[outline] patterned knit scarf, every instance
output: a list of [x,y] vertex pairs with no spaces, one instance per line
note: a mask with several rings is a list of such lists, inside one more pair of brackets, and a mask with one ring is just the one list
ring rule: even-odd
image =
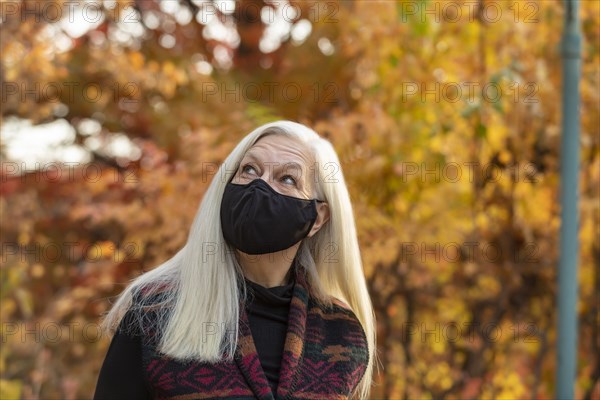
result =
[[261,366],[250,329],[245,307],[240,306],[238,346],[232,362],[222,361],[218,363],[194,362],[182,362],[159,354],[151,341],[143,344],[143,357],[146,380],[156,399],[260,399],[264,400],[287,399],[345,399],[349,397],[360,381],[366,370],[369,354],[365,333],[355,314],[335,299],[332,307],[327,307],[311,298],[304,268],[293,268],[296,280],[288,318],[288,325],[277,390],[273,393]]

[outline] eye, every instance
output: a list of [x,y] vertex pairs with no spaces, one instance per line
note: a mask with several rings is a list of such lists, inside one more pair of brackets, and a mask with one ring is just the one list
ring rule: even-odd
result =
[[281,178],[281,181],[287,184],[296,185],[296,180],[290,175],[286,175]]
[[243,166],[241,171],[242,171],[243,174],[256,175],[257,173],[257,172],[253,165],[247,164]]

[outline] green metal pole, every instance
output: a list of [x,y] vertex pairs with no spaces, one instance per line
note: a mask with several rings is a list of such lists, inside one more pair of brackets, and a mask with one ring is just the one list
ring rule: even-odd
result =
[[573,399],[576,374],[578,315],[577,311],[578,283],[577,277],[579,256],[578,239],[579,224],[578,201],[579,164],[580,160],[580,98],[579,94],[581,47],[581,28],[578,14],[579,8],[579,0],[565,0],[565,22],[561,46],[563,62],[562,79],[562,122],[560,182],[561,221],[560,234],[560,250],[558,280],[558,346],[556,380],[557,384],[556,397],[560,399]]

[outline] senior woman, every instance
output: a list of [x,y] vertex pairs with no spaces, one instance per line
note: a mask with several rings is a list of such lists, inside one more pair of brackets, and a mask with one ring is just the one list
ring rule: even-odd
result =
[[104,325],[113,337],[98,378],[94,399],[144,398],[176,399],[320,399],[367,398],[370,390],[375,352],[375,319],[363,272],[352,208],[338,158],[331,144],[308,127],[288,120],[262,125],[250,133],[236,146],[215,175],[199,207],[185,245],[175,256],[153,270],[138,277],[124,290],[104,320]]

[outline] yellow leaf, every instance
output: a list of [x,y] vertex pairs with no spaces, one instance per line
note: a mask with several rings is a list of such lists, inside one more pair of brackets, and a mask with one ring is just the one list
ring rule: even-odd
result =
[[17,400],[21,398],[22,390],[22,385],[21,381],[17,380],[8,380],[0,379],[0,398],[4,400],[10,400],[14,399]]

